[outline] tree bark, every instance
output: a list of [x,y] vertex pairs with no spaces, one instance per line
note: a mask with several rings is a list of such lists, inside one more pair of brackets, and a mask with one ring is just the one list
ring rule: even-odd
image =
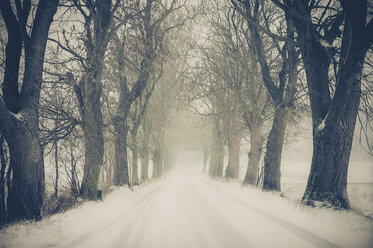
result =
[[[23,219],[34,219],[39,220],[42,216],[42,207],[44,191],[44,164],[42,150],[40,143],[39,130],[39,102],[43,68],[44,57],[49,30],[58,6],[59,0],[48,1],[46,0],[40,0],[36,12],[30,37],[24,34],[25,60],[25,64],[21,94],[18,108],[18,100],[14,103],[6,103],[14,106],[7,108],[2,100],[0,100],[0,130],[4,136],[8,144],[10,156],[10,166],[13,170],[11,181],[8,185],[7,214],[7,222],[10,222]],[[3,18],[7,18],[8,15],[13,15],[13,11],[3,14],[5,4],[9,4],[9,1],[4,1],[0,4]],[[18,93],[14,89],[18,86],[18,82],[13,81],[12,84],[17,84],[10,93],[5,90],[4,94],[9,95],[6,97],[12,97]],[[15,49],[15,54],[8,49],[6,56],[13,56],[17,58],[19,50]],[[14,64],[15,67],[10,68],[11,73],[19,74],[18,67]],[[19,28],[25,28],[26,24],[25,20],[19,23]],[[24,18],[28,19],[28,6],[24,6],[26,15]],[[20,114],[18,119],[8,111]],[[8,29],[8,33],[15,30]]]
[[305,204],[313,205],[319,201],[324,205],[340,208],[350,208],[346,188],[348,167],[354,131],[360,98],[361,86],[361,78],[364,61],[367,51],[371,46],[373,34],[373,19],[367,25],[367,0],[355,1],[342,0],[341,4],[343,8],[344,20],[344,27],[340,49],[340,59],[334,94],[330,94],[328,73],[330,62],[326,49],[321,44],[316,27],[312,23],[310,9],[305,2],[296,1],[296,5],[285,4],[286,10],[292,19],[297,30],[299,39],[302,43],[302,49],[303,61],[306,73],[312,113],[313,129],[313,154],[310,173],[305,192],[302,199]]
[[221,134],[219,131],[219,119],[217,119],[216,121],[215,119],[215,124],[213,130],[213,137],[211,153],[211,158],[209,168],[209,175],[214,178],[217,178],[222,177],[224,162],[224,143],[222,140]]
[[13,120],[14,132],[6,138],[8,143],[10,155],[10,162],[13,170],[12,175],[12,181],[9,189],[8,187],[7,212],[7,222],[11,222],[24,219],[34,219],[39,220],[42,216],[42,208],[44,192],[44,167],[42,151],[40,144],[38,131],[34,130],[32,131],[23,125],[23,123],[17,120]]
[[319,125],[313,127],[313,153],[311,165],[311,169],[306,188],[303,198],[303,202],[312,206],[316,202],[323,202],[327,205],[330,204],[334,207],[339,208],[349,208],[350,206],[347,194],[347,182],[348,168],[354,132],[360,100],[361,84],[361,77],[364,55],[360,61],[350,67],[347,77],[348,84],[352,86],[350,90],[350,95],[346,101],[346,107],[340,120],[336,119],[325,120],[325,126]]
[[245,185],[256,185],[256,181],[259,169],[259,166],[262,152],[263,140],[261,136],[261,128],[259,125],[255,125],[255,123],[252,123],[250,131],[250,151],[248,154],[249,160],[247,169],[243,183]]
[[[20,105],[19,84],[18,86],[20,61],[22,50],[22,36],[20,26],[26,25],[24,23],[20,24],[13,13],[12,7],[9,1],[3,1],[0,5],[1,13],[5,22],[7,30],[8,41],[6,45],[5,54],[5,65],[4,78],[2,87],[4,100],[6,106],[8,110],[14,113],[18,113],[21,107]],[[29,13],[22,13],[23,17],[27,19]]]
[[5,145],[5,141],[3,136],[1,136],[0,139],[0,160],[1,164],[0,175],[0,229],[5,224],[6,218],[5,189],[5,179],[6,181],[5,175],[5,171],[7,166],[7,162],[5,158],[5,153],[8,152],[4,149]]
[[[83,108],[81,112],[83,113],[83,121],[85,144],[85,159],[83,180],[80,193],[83,198],[93,200],[97,199],[97,190],[100,171],[103,164],[104,147],[103,128],[103,120],[100,100],[102,91],[102,85],[101,80],[105,55],[110,38],[110,29],[113,17],[112,6],[112,1],[108,0],[97,1],[91,6],[94,8],[87,8],[90,13],[88,16],[79,5],[78,9],[82,14],[85,21],[84,25],[86,34],[86,39],[87,65],[85,75],[83,76],[84,82],[84,87]],[[78,5],[81,3],[77,2],[74,4]]]
[[280,178],[281,180],[281,172],[280,168],[281,162],[282,151],[286,130],[287,125],[289,117],[289,108],[280,104],[276,109],[275,112],[272,127],[267,141],[266,148],[266,153],[264,157],[264,165],[263,182],[262,189],[270,191],[280,191],[281,189]]
[[141,151],[141,178],[142,182],[145,182],[149,180],[148,170],[149,166],[149,146],[150,128],[148,122],[147,114],[145,112],[144,116],[142,128],[143,128],[143,135]]
[[[153,38],[153,28],[151,24],[152,6],[153,1],[148,0],[144,9],[143,22],[144,20],[143,26],[146,38],[144,42],[145,48],[145,53],[140,63],[140,71],[135,83],[134,84],[131,89],[129,88],[124,64],[125,64],[125,42],[120,43],[117,38],[117,44],[119,48],[117,60],[118,64],[118,74],[120,85],[120,96],[116,119],[115,121],[116,135],[115,149],[116,153],[115,158],[116,158],[115,175],[115,185],[119,186],[130,182],[128,172],[127,149],[127,139],[129,128],[127,122],[129,111],[132,105],[145,89],[149,80],[152,65],[155,59],[155,55]],[[135,133],[138,131],[134,129]],[[118,178],[123,177],[125,178]]]
[[225,176],[228,180],[230,178],[233,179],[238,179],[239,175],[239,163],[240,151],[241,139],[241,135],[238,124],[238,109],[237,102],[234,108],[232,117],[231,121],[230,130],[229,152],[228,165],[225,172]]
[[128,164],[127,153],[127,146],[128,128],[126,124],[126,118],[123,119],[115,121],[115,130],[116,134],[115,139],[115,156],[114,179],[114,185],[119,186],[126,185],[124,184],[129,184]]
[[93,200],[97,198],[97,189],[100,170],[103,163],[104,146],[103,129],[103,122],[100,99],[101,93],[101,87],[100,76],[96,75],[93,79],[94,74],[90,74],[85,84],[84,111],[84,126],[85,148],[85,155],[84,174],[81,189],[81,196],[84,198]]
[[54,142],[54,149],[55,169],[55,178],[54,193],[54,197],[57,198],[58,196],[58,187],[59,175],[59,171],[58,166],[59,168],[58,161],[58,142],[56,139]]
[[156,147],[153,153],[152,162],[153,160],[153,173],[152,178],[156,178],[154,179],[161,177],[162,170],[161,165],[162,167],[161,160],[161,152],[159,148],[160,147]]
[[225,177],[229,179],[238,179],[239,175],[239,167],[240,149],[241,139],[241,135],[236,133],[231,138],[229,149],[229,152],[228,165],[225,172]]
[[[138,148],[136,144],[134,144],[133,143],[132,152],[132,180],[131,184],[132,186],[137,185],[139,184],[138,171]],[[136,141],[134,142],[136,143]]]

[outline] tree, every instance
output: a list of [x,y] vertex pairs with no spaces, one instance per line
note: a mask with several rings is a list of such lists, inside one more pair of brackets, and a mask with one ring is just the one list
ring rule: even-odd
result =
[[6,180],[8,176],[10,174],[9,159],[7,155],[8,153],[8,148],[6,145],[5,141],[4,136],[1,135],[0,140],[0,161],[1,165],[0,172],[0,229],[6,222],[6,212],[7,214],[6,207],[6,193],[5,195],[6,189]]
[[[134,103],[142,94],[152,77],[157,78],[156,74],[160,73],[167,51],[166,47],[164,43],[165,38],[172,30],[183,26],[190,17],[182,18],[175,23],[171,23],[168,19],[175,18],[175,13],[180,9],[185,6],[185,2],[179,3],[175,0],[166,5],[160,0],[147,0],[143,7],[138,5],[137,18],[128,23],[128,27],[124,25],[124,30],[121,35],[116,41],[119,48],[117,60],[118,68],[118,76],[120,85],[119,102],[116,115],[114,118],[114,123],[116,135],[115,147],[116,155],[114,178],[115,185],[129,184],[127,153],[127,138],[129,129],[128,124],[128,117],[131,107]],[[128,54],[132,55],[135,52],[131,58]]]
[[[239,12],[244,16],[247,21],[248,26],[250,30],[253,42],[261,69],[261,73],[263,82],[269,92],[275,109],[273,119],[272,126],[268,138],[266,146],[266,152],[264,158],[264,169],[262,181],[262,189],[280,191],[281,187],[280,181],[281,177],[281,162],[282,150],[287,126],[290,116],[290,111],[294,108],[296,96],[296,86],[298,71],[297,67],[298,63],[297,55],[294,43],[294,29],[290,19],[286,18],[286,32],[287,36],[284,45],[280,48],[279,42],[274,37],[273,41],[282,59],[282,66],[278,73],[278,83],[276,83],[271,70],[276,71],[276,65],[274,65],[275,68],[271,68],[268,62],[268,56],[266,53],[262,36],[259,29],[261,18],[259,11],[260,8],[264,14],[268,11],[272,18],[275,16],[273,12],[269,12],[268,8],[263,2],[246,0],[247,1],[231,1],[232,3]],[[264,15],[266,26],[269,27],[268,18]],[[241,2],[244,8],[243,10],[236,2]]]
[[113,26],[113,17],[115,12],[119,6],[119,0],[113,4],[111,0],[104,0],[88,1],[85,5],[78,0],[74,0],[74,5],[79,11],[84,18],[86,58],[85,73],[82,77],[80,84],[75,85],[77,97],[79,100],[83,124],[85,145],[85,157],[84,174],[81,189],[81,197],[88,199],[97,199],[97,188],[100,170],[103,163],[104,148],[103,125],[103,121],[101,105],[102,82],[101,82],[104,65],[104,59],[108,44],[114,32],[119,26]]
[[[42,80],[44,56],[45,52],[49,29],[58,6],[59,0],[39,0],[31,29],[28,22],[31,8],[31,1],[25,0],[21,6],[20,1],[16,1],[16,15],[14,12],[10,1],[1,1],[0,9],[7,28],[8,39],[7,43],[4,81],[3,86],[3,93],[4,99],[0,99],[0,129],[8,144],[10,156],[10,165],[12,169],[12,183],[8,189],[7,210],[7,222],[23,219],[39,219],[43,216],[41,211],[44,192],[44,168],[43,157],[39,134],[39,102]],[[19,93],[20,60],[24,48],[24,68],[22,88]]]
[[[231,99],[228,103],[229,107],[226,108],[228,113],[235,113],[234,105],[238,103],[242,118],[243,121],[249,131],[250,139],[250,148],[248,165],[243,183],[255,185],[256,183],[263,146],[265,139],[264,128],[264,124],[268,119],[270,112],[270,100],[261,79],[257,62],[257,55],[252,41],[248,33],[248,26],[243,20],[230,5],[226,5],[220,6],[217,2],[215,5],[219,12],[219,18],[215,13],[211,19],[212,33],[212,37],[208,37],[208,41],[213,43],[213,48],[202,50],[203,58],[209,65],[208,71],[214,75],[214,80],[218,79],[224,82],[223,88],[226,92],[228,88],[232,95]],[[230,149],[231,152],[236,152],[236,156],[240,154],[237,152],[238,144],[235,149]],[[231,134],[236,133],[232,130]]]
[[[153,79],[152,85],[150,85],[150,89],[146,90],[143,95],[137,101],[134,107],[134,113],[132,113],[132,128],[130,129],[131,137],[132,145],[131,143],[132,157],[132,180],[131,185],[139,185],[138,170],[138,158],[139,152],[138,137],[138,131],[141,123],[144,118],[148,103],[158,81],[161,75],[157,79]],[[147,171],[149,165],[145,164],[141,171],[141,176],[144,180],[148,179]],[[142,173],[146,173],[146,175],[142,176]]]
[[[313,132],[313,154],[310,173],[305,192],[302,199],[304,203],[312,205],[319,202],[339,208],[349,208],[349,202],[346,188],[348,167],[355,126],[361,95],[361,78],[364,61],[367,51],[371,48],[373,39],[373,20],[367,20],[367,0],[361,0],[357,1],[343,0],[337,2],[329,1],[322,1],[318,2],[310,1],[286,0],[282,2],[273,0],[276,5],[281,8],[292,21],[296,29],[299,40],[306,74],[312,114]],[[330,68],[334,68],[335,76],[330,78]],[[339,31],[341,26],[344,32]],[[317,9],[322,12],[313,11]]]

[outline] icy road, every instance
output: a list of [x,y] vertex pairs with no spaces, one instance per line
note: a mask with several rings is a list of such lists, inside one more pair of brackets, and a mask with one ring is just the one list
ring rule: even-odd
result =
[[112,193],[102,202],[89,202],[66,213],[53,216],[37,223],[25,223],[12,226],[0,232],[0,247],[101,247],[124,247],[129,248],[152,247],[166,248],[189,247],[193,248],[222,247],[230,248],[241,247],[297,247],[301,248],[312,247],[373,247],[372,232],[372,221],[350,212],[308,208],[281,198],[278,194],[264,193],[254,189],[241,187],[236,183],[219,182],[211,180],[191,169],[179,169],[164,180],[138,188],[133,192],[124,187]]

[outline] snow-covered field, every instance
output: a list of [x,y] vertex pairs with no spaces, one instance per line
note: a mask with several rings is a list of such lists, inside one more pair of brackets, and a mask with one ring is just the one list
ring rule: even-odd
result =
[[88,202],[70,211],[52,216],[37,223],[32,222],[14,225],[0,231],[0,247],[150,247],[292,247],[373,247],[373,221],[351,211],[337,211],[306,207],[282,197],[277,193],[265,193],[249,187],[242,187],[236,182],[217,181],[209,179],[194,169],[180,168],[163,180],[137,188],[134,192],[126,188],[119,188],[107,196],[103,202]]

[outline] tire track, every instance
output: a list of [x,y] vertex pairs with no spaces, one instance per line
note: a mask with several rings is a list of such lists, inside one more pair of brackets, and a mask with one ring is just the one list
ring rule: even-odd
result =
[[[182,197],[186,212],[190,217],[190,221],[193,227],[193,233],[196,238],[198,246],[202,248],[211,247],[207,245],[209,243],[205,236],[203,236],[202,224],[206,224],[201,221],[203,217],[200,213],[200,212],[195,206],[188,195],[189,193],[190,195],[190,188],[188,193],[186,188],[185,190],[185,185],[182,192],[182,193],[184,197],[183,198]],[[198,215],[195,213],[199,213]]]
[[[126,220],[126,226],[120,233],[116,241],[112,242],[112,247],[143,247],[144,238],[149,228],[149,224],[151,221],[151,217],[154,212],[159,201],[162,194],[164,194],[170,184],[172,185],[174,181],[177,181],[180,175],[175,176],[172,180],[168,179],[157,188],[157,191],[153,191],[151,197],[147,199],[145,203],[137,207],[136,211],[132,213],[128,220]],[[123,245],[119,244],[122,243]]]
[[112,221],[103,226],[101,226],[95,230],[85,234],[79,236],[65,244],[61,247],[68,248],[72,248],[77,246],[83,243],[104,230],[111,227],[112,225],[116,224],[121,220],[129,215],[130,215],[139,208],[144,205],[150,200],[154,197],[154,193],[155,193],[164,185],[162,184],[161,184],[154,189],[148,193],[142,198],[136,202],[128,208],[124,210],[122,214],[121,214],[116,218]]
[[[247,240],[243,238],[241,234],[236,231],[234,227],[225,220],[214,208],[211,204],[208,203],[195,186],[191,182],[191,193],[187,194],[191,199],[193,203],[193,206],[197,212],[201,212],[201,218],[206,224],[206,226],[211,226],[211,229],[214,233],[216,237],[222,245],[222,247],[239,248],[250,247]],[[234,237],[228,240],[225,237]]]
[[196,173],[188,172],[194,174],[190,177],[197,178],[216,191],[227,198],[234,201],[239,204],[245,207],[255,213],[262,216],[271,221],[306,241],[318,247],[323,248],[340,248],[340,246],[305,229],[301,227],[283,219],[269,212],[262,209],[256,207],[238,198],[232,196],[223,191],[211,182],[203,178]]

